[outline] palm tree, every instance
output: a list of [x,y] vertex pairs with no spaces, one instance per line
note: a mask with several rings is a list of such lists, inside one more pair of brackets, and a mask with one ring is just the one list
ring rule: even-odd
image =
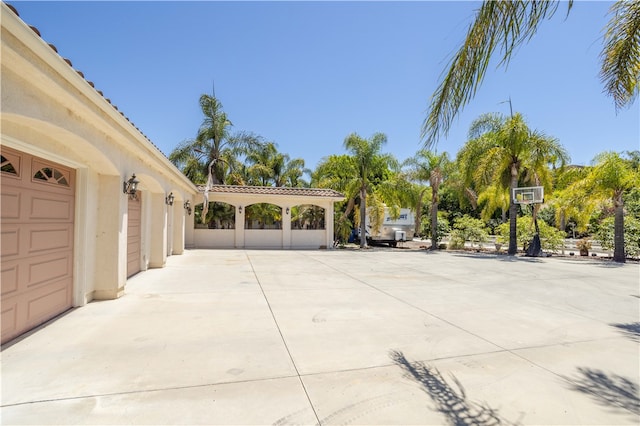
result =
[[[472,123],[469,133],[470,138],[458,155],[460,163],[464,166],[465,181],[473,180],[487,186],[492,183],[509,189],[509,195],[517,187],[520,180],[528,184],[540,185],[545,183],[550,184],[549,164],[565,163],[569,158],[567,153],[557,140],[549,137],[537,131],[530,131],[521,114],[517,113],[513,116],[508,118],[498,114],[485,114]],[[516,222],[517,214],[517,205],[510,196],[510,205],[509,209],[510,229],[509,254],[514,255],[517,251]]]
[[591,216],[598,206],[598,200],[590,195],[590,191],[586,186],[585,179],[589,171],[588,168],[577,166],[570,166],[556,171],[554,181],[554,189],[549,198],[548,205],[555,209],[555,218],[556,226],[560,231],[565,231],[568,220],[572,219],[575,227],[580,231],[586,231]]
[[310,172],[304,166],[304,160],[299,158],[291,160],[289,155],[278,152],[276,143],[270,142],[248,153],[246,157],[246,162],[250,164],[248,168],[249,175],[253,176],[255,185],[268,186],[272,184],[277,187],[287,186],[292,187],[299,187],[308,186],[307,182],[302,179],[303,174]]
[[509,191],[501,185],[497,184],[491,184],[483,189],[478,195],[477,203],[483,205],[480,215],[481,219],[486,222],[490,220],[496,210],[500,209],[501,213],[501,221],[502,223],[506,222],[506,213],[509,208]]
[[410,176],[414,179],[420,182],[428,182],[431,189],[431,207],[430,211],[431,215],[431,250],[436,250],[438,246],[437,218],[439,195],[439,189],[445,178],[447,168],[450,163],[448,154],[444,152],[440,154],[424,149],[417,152],[415,156],[406,160],[405,165],[411,166]]
[[231,135],[230,130],[232,124],[223,110],[221,102],[217,98],[203,93],[199,100],[200,105],[204,118],[196,137],[182,142],[169,154],[169,159],[179,168],[185,171],[186,175],[196,183],[205,183],[204,178],[211,174],[213,184],[223,184],[227,173],[237,157],[259,147],[262,143],[260,137],[247,132],[241,132]]
[[[432,96],[428,115],[423,123],[422,134],[426,147],[433,146],[441,135],[446,135],[456,115],[473,97],[481,84],[494,51],[500,46],[501,59],[499,66],[507,66],[513,53],[523,44],[532,38],[543,21],[552,17],[557,11],[560,1],[501,1],[485,0],[477,13],[474,21],[470,26],[463,44],[453,57],[441,82]],[[604,40],[604,46],[600,56],[602,61],[600,75],[605,87],[605,93],[613,98],[616,109],[631,105],[638,93],[638,86],[640,63],[640,2],[634,1],[617,0],[610,8],[610,19],[607,25]],[[567,14],[571,11],[573,0],[567,1]]]
[[631,166],[631,162],[622,158],[618,153],[612,152],[605,152],[595,157],[593,166],[586,178],[587,186],[590,188],[592,195],[599,195],[609,198],[613,204],[614,208],[614,253],[613,260],[617,262],[625,262],[624,239],[624,202],[623,195],[626,191],[640,186],[640,173]]
[[395,161],[389,154],[381,154],[380,150],[387,140],[386,136],[382,133],[376,133],[369,139],[362,138],[357,133],[352,133],[344,140],[344,146],[351,154],[357,175],[352,176],[357,184],[360,201],[360,248],[366,248],[366,221],[367,193],[372,191],[372,173],[376,167],[384,166],[386,168]]
[[358,188],[357,181],[352,177],[357,175],[357,170],[353,158],[345,154],[341,155],[332,155],[323,159],[318,165],[312,175],[312,186],[320,188],[330,188],[342,193],[345,195],[346,201],[335,204],[336,212],[341,211],[341,215],[335,214],[335,231],[341,241],[347,238],[352,225],[349,219],[355,205],[355,201],[358,195]]

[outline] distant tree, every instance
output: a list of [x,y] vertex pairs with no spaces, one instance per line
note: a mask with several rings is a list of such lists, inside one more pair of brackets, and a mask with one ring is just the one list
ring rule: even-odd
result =
[[412,157],[406,160],[404,164],[410,168],[409,176],[419,182],[428,182],[431,189],[431,205],[430,209],[431,223],[431,250],[438,250],[438,213],[439,191],[441,185],[445,179],[447,170],[450,162],[448,154],[445,152],[438,154],[428,150],[420,150]]
[[626,257],[625,255],[624,242],[625,238],[624,231],[624,196],[625,192],[640,186],[640,174],[638,170],[633,168],[631,162],[623,158],[617,152],[604,152],[595,157],[593,166],[586,178],[585,184],[593,196],[600,196],[611,199],[614,209],[614,251],[613,260],[617,262],[625,262]]
[[310,172],[304,166],[304,159],[298,159],[291,160],[288,154],[279,152],[275,143],[269,142],[247,153],[246,158],[246,162],[248,165],[247,171],[250,183],[254,185],[265,186],[274,186],[278,187],[287,186],[293,187],[308,186],[308,183],[302,179],[303,174]]
[[367,248],[366,235],[367,195],[372,189],[372,169],[376,166],[388,166],[395,161],[391,155],[387,154],[382,154],[380,151],[382,147],[387,141],[386,135],[379,133],[374,134],[370,139],[361,138],[357,133],[352,133],[344,140],[344,146],[351,156],[355,169],[356,174],[352,177],[357,183],[360,201],[360,210],[359,214],[360,222],[360,244],[361,248]]
[[[543,21],[552,17],[558,9],[560,1],[501,1],[485,0],[479,8],[461,47],[454,55],[442,80],[432,96],[428,115],[423,123],[422,132],[427,147],[433,147],[440,135],[446,135],[456,115],[474,96],[482,81],[495,50],[499,48],[501,59],[498,66],[507,66],[512,56],[517,49],[532,38]],[[638,93],[638,81],[640,77],[640,1],[631,1],[619,0],[612,4],[610,11],[610,19],[605,30],[603,49],[600,56],[602,61],[600,75],[607,95],[612,97],[617,110],[629,105],[634,101]],[[573,4],[571,0],[566,3],[568,15]]]
[[352,224],[349,219],[355,206],[356,201],[359,191],[357,180],[352,178],[357,174],[356,167],[352,157],[343,153],[342,155],[332,155],[323,159],[318,165],[312,175],[312,185],[321,188],[331,188],[345,195],[346,201],[335,204],[336,208],[342,211],[340,215],[335,214],[336,220],[336,234],[340,229],[342,232],[342,238],[350,232]]

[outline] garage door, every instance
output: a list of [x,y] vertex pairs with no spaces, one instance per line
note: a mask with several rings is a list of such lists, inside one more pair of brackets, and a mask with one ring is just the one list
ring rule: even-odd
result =
[[134,198],[129,197],[128,206],[128,223],[127,246],[127,278],[141,271],[140,253],[141,251],[141,196],[139,190]]
[[75,182],[75,170],[2,146],[1,170],[2,184],[0,188],[2,229],[1,234],[1,316],[2,322],[1,339],[3,343],[39,325],[72,307],[73,271],[74,186]]

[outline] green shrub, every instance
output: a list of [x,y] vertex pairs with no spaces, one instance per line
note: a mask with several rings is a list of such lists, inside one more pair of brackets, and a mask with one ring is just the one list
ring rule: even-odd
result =
[[453,229],[450,235],[450,241],[449,248],[463,248],[466,241],[470,241],[472,244],[477,242],[479,247],[482,247],[482,243],[488,239],[488,235],[485,224],[482,220],[471,217],[467,215],[454,219]]
[[[565,239],[565,233],[549,225],[544,221],[538,220],[539,233],[541,242],[542,249],[552,251],[557,251],[563,248]],[[535,233],[535,227],[533,223],[532,217],[524,216],[517,219],[516,239],[519,246],[526,250],[527,245],[532,241]],[[498,240],[508,242],[509,240],[509,223],[508,222],[499,226],[497,229]]]
[[[625,216],[624,223],[624,248],[626,256],[633,258],[636,258],[640,257],[640,220],[630,216]],[[608,217],[600,222],[595,233],[595,238],[601,245],[604,250],[613,250],[614,246],[614,217]]]

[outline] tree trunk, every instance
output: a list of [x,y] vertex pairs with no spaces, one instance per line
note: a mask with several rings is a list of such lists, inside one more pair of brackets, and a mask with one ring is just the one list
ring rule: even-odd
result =
[[510,229],[509,240],[508,255],[515,255],[517,252],[517,211],[518,205],[514,203],[513,196],[513,189],[517,187],[518,181],[518,173],[517,166],[515,163],[511,165],[511,176],[510,191],[509,195],[510,203],[509,211]]
[[619,191],[614,197],[615,214],[614,223],[614,251],[613,260],[616,262],[625,263],[626,259],[624,245],[624,206],[622,196],[622,191]]
[[366,189],[362,188],[360,191],[360,248],[367,248],[366,235]]
[[423,192],[421,192],[418,198],[416,205],[416,212],[414,220],[414,237],[418,235],[420,235],[421,229],[421,219],[422,207]]
[[438,207],[438,203],[437,188],[432,188],[432,192],[431,213],[431,250],[437,250],[438,246],[437,217]]
[[353,209],[355,205],[355,197],[354,199],[353,197],[348,199],[347,206],[345,211],[342,215],[341,220],[345,220],[349,218],[348,217]]

